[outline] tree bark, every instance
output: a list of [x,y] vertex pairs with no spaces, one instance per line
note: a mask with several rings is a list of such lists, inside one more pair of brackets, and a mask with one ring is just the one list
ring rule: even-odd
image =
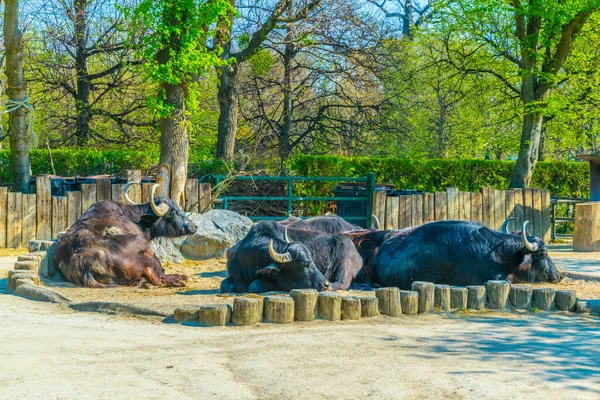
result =
[[525,114],[523,122],[520,148],[517,161],[511,177],[510,188],[525,188],[529,187],[538,158],[538,154],[543,116],[541,113],[535,113],[533,114]]
[[237,92],[236,85],[238,69],[236,63],[219,68],[219,74],[218,97],[219,105],[218,136],[216,157],[230,162],[234,159],[235,143],[237,128],[238,117],[237,102]]
[[76,122],[75,145],[86,145],[89,140],[89,136],[91,113],[90,95],[91,87],[88,75],[87,60],[88,53],[86,48],[87,40],[86,36],[87,26],[87,22],[86,17],[88,0],[76,0],[74,4],[75,8],[75,17],[74,26],[76,51],[75,58],[75,62],[77,89],[75,101],[76,103]]
[[[23,37],[19,27],[19,0],[6,0],[4,14],[4,36],[6,52],[7,93],[11,100],[21,101],[27,98],[23,66]],[[15,175],[14,180],[15,189],[24,193],[29,193],[30,189],[29,183],[31,175],[29,149],[28,127],[26,117],[28,110],[23,107],[9,113],[9,123],[8,133],[10,141],[11,155]]]
[[[292,62],[297,53],[297,50],[294,41],[293,23],[287,23],[285,42],[285,49],[283,57],[284,76],[283,81],[283,123],[281,127],[281,132],[279,140],[279,156],[283,165],[286,161],[292,149],[291,142],[291,135],[293,111],[292,72]],[[289,10],[288,14],[291,18],[294,13],[294,1],[290,0],[289,5]]]
[[412,32],[413,20],[413,16],[414,8],[412,0],[406,0],[404,9],[404,13],[402,19],[403,24],[402,28],[404,37],[411,39],[413,38]]

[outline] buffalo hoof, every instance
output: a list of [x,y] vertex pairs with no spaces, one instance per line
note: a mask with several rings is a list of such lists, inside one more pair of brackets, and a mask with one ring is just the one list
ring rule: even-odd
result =
[[233,281],[229,278],[225,278],[221,283],[220,290],[222,293],[230,293],[234,292],[234,285]]

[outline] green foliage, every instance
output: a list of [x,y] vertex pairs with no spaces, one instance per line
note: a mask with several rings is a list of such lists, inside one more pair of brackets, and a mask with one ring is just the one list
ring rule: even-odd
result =
[[[515,163],[510,161],[458,160],[434,159],[411,159],[359,157],[309,156],[295,156],[290,162],[290,168],[301,176],[337,176],[354,177],[363,176],[372,172],[376,174],[378,183],[393,183],[397,189],[410,189],[425,190],[429,192],[443,191],[448,187],[457,187],[463,191],[478,191],[483,187],[492,187],[498,189],[508,189],[511,174]],[[538,162],[531,187],[549,189],[552,195],[579,197],[589,197],[589,168],[587,163],[563,162]]]

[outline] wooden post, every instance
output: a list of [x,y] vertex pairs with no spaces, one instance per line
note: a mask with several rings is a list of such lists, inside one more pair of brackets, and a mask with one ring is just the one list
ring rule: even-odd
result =
[[203,213],[209,211],[211,206],[211,183],[201,183],[198,186],[199,195],[198,193],[199,205],[199,213]]
[[96,202],[96,184],[81,184],[81,190],[82,198],[81,203],[82,211],[81,209],[82,215]]
[[111,197],[113,201],[117,201],[122,203],[126,203],[126,201],[124,195],[124,184],[113,184],[111,187],[111,193],[112,191]]
[[359,320],[361,315],[361,303],[359,298],[355,296],[342,296],[342,303],[341,308],[342,306],[341,316],[342,320]]
[[372,210],[373,213],[381,223],[385,223],[386,219],[385,218],[385,214],[386,210],[385,209],[387,194],[385,191],[373,191],[373,206]]
[[513,217],[515,217],[515,192],[512,190],[509,190],[505,191],[505,199],[506,203],[505,204],[506,218]]
[[290,294],[291,298],[294,300],[295,306],[294,314],[297,321],[311,321],[315,320],[317,311],[317,302],[318,292],[313,289],[293,289]]
[[495,198],[493,189],[488,187],[482,189],[482,221],[483,225],[493,228],[495,223],[495,215],[494,202]]
[[482,210],[483,212],[482,203],[482,195],[481,191],[476,193],[471,193],[471,221],[479,223],[483,222]]
[[147,183],[142,183],[141,188],[141,201],[142,203],[146,203],[149,202],[149,196],[150,190],[153,184],[154,183],[145,182]]
[[179,307],[174,310],[174,317],[175,321],[180,322],[197,321],[199,318],[199,306],[187,306],[185,307]]
[[81,217],[82,213],[82,192],[76,191],[72,192],[67,192],[67,204],[68,202],[67,209],[67,228],[71,226]]
[[515,202],[514,214],[513,216],[517,218],[516,225],[517,223],[518,230],[520,230],[523,224],[524,220],[524,198],[523,189],[513,189],[514,195],[514,204]]
[[419,226],[423,224],[423,198],[421,194],[417,194],[415,195],[411,195],[412,199],[412,226]]
[[379,301],[377,297],[360,297],[361,307],[361,318],[370,317],[374,317],[379,315],[379,308],[378,303]]
[[447,198],[447,220],[455,220],[459,219],[459,192],[458,188],[446,188]]
[[4,248],[8,246],[6,244],[7,232],[7,205],[8,187],[0,187],[0,248]]
[[209,305],[201,306],[198,313],[199,317],[199,324],[207,326],[225,326],[230,322],[231,318],[232,310],[230,304],[220,304],[216,305]]
[[100,180],[96,180],[96,201],[109,200],[111,200],[111,186],[110,179],[98,179]]
[[465,221],[471,221],[471,192],[459,192],[459,219]]
[[576,302],[576,292],[573,290],[557,290],[555,299],[556,305],[559,310],[566,311],[574,311]]
[[36,204],[37,220],[37,230],[36,239],[43,240],[47,240],[51,239],[52,233],[52,206],[51,185],[51,181],[50,177],[44,176],[38,176],[36,179],[36,198],[37,206]]
[[552,307],[554,303],[555,297],[555,289],[551,288],[538,288],[533,290],[533,296],[532,300],[534,308],[537,308],[544,311],[549,311]]
[[395,196],[396,197],[387,197],[386,204],[386,210],[385,229],[398,229],[399,211],[399,197]]
[[64,232],[67,228],[67,214],[68,208],[67,197],[61,196],[52,196],[52,238],[57,238],[59,232]]
[[198,197],[199,193],[198,184],[198,179],[187,179],[185,189],[185,200],[186,202],[184,211],[198,213],[198,208],[199,202]]
[[543,220],[542,215],[543,217],[542,204],[542,191],[539,189],[533,189],[533,221],[532,232],[534,236],[541,238],[543,237]]
[[406,315],[415,315],[418,313],[419,299],[419,293],[415,291],[401,290],[400,293],[400,297],[401,303],[402,313]]
[[410,198],[410,196],[399,196],[399,217],[398,228],[400,229],[410,227],[412,222],[411,211],[412,213],[412,208]]
[[529,231],[528,233],[533,234],[533,228],[532,224],[534,223],[533,216],[533,189],[523,189],[524,205],[524,220],[531,221],[528,227]]
[[548,244],[551,240],[551,198],[549,190],[543,190],[542,193],[542,234],[541,238]]
[[419,296],[419,300],[418,313],[428,313],[434,311],[434,301],[435,297],[434,288],[434,284],[430,282],[414,281],[411,286],[411,290],[418,292]]
[[485,286],[467,286],[468,294],[468,304],[467,302],[468,309],[475,310],[483,310],[485,307],[486,291]]
[[12,248],[17,248],[21,246],[22,234],[22,194],[14,192],[9,192],[7,199],[7,247]]
[[590,202],[586,203],[576,204],[574,236],[573,237],[573,251],[600,251],[600,202]]
[[141,175],[141,170],[127,170],[127,181],[128,183],[132,182],[136,184],[131,186],[128,192],[128,196],[129,196],[131,200],[137,203],[142,203]]
[[255,324],[260,322],[262,318],[263,308],[263,298],[256,298],[236,297],[234,301],[233,311],[231,321],[235,325],[243,326]]
[[294,322],[294,301],[291,297],[281,296],[269,296],[264,298],[264,322],[283,324],[288,324]]
[[509,294],[510,302],[515,309],[524,310],[528,310],[531,308],[532,300],[532,294],[533,290],[531,286],[525,285],[511,285]]
[[21,247],[27,248],[30,240],[35,240],[37,231],[36,194],[24,194],[22,201],[22,232]]
[[319,318],[324,319],[331,321],[336,321],[340,320],[341,316],[341,301],[342,297],[341,294],[334,292],[321,292],[318,296],[318,303],[317,307],[318,313]]
[[490,309],[499,310],[504,310],[507,305],[509,295],[510,285],[507,281],[499,280],[491,280],[486,283],[486,290],[488,306]]
[[450,286],[445,284],[436,284],[434,287],[434,307],[442,311],[446,311],[450,310],[451,306],[451,293]]
[[435,202],[433,193],[423,193],[423,223],[427,223],[430,222],[435,221]]
[[448,220],[447,201],[447,196],[446,192],[436,192],[434,195],[434,199],[435,211],[434,215],[436,221],[444,220]]
[[393,317],[398,317],[402,315],[400,292],[398,288],[394,287],[387,287],[383,288],[380,288],[375,291],[376,297],[378,298],[379,308],[380,313],[386,315]]
[[451,308],[456,309],[462,310],[467,308],[468,300],[468,292],[467,288],[463,287],[450,287],[451,297]]

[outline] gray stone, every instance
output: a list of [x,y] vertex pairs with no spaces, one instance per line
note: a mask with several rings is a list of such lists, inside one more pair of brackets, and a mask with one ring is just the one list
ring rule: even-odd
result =
[[46,287],[29,284],[22,284],[17,287],[14,291],[15,294],[24,297],[34,300],[55,303],[67,303],[72,301],[72,300],[58,292],[51,289],[46,288]]
[[186,258],[199,260],[217,257],[225,257],[228,249],[236,244],[246,236],[253,224],[250,219],[232,211],[226,210],[212,210],[202,214],[195,214],[191,217],[197,227],[197,232],[193,235],[187,237],[180,247],[181,254]]
[[577,300],[576,307],[577,312],[582,313],[591,313],[600,314],[600,300]]
[[181,253],[180,248],[181,244],[185,241],[186,237],[172,238],[161,237],[152,240],[149,246],[161,263],[181,263],[184,261],[184,257]]
[[[61,281],[63,280],[58,268],[54,261],[54,255],[55,245],[53,245],[48,248],[42,251],[45,251],[45,255],[40,264],[39,271],[40,276],[45,279],[56,281]],[[38,251],[33,254],[42,254],[40,249],[39,253]]]

